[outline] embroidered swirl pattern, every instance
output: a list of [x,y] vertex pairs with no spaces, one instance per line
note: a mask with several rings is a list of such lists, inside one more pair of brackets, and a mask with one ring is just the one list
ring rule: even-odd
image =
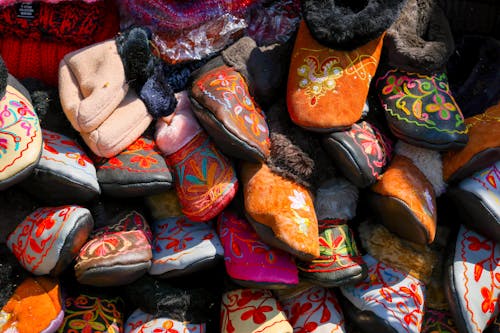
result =
[[428,76],[415,73],[409,73],[394,69],[388,72],[377,80],[376,84],[382,104],[390,116],[402,121],[420,126],[440,132],[453,133],[458,133],[462,134],[467,132],[465,125],[463,116],[450,91],[446,74],[442,73],[438,75]]

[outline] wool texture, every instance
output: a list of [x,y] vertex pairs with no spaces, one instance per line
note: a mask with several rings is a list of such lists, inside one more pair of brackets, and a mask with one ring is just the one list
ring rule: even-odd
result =
[[16,289],[23,280],[28,276],[28,272],[21,267],[16,259],[8,248],[4,244],[0,244],[0,309],[5,305],[13,294]]
[[446,184],[443,177],[443,168],[442,159],[440,153],[436,151],[411,145],[399,140],[395,147],[395,153],[409,158],[415,165],[425,176],[432,185],[436,195],[438,197],[446,191]]
[[324,1],[310,0],[303,0],[301,1],[304,18],[311,33],[318,42],[330,48],[350,50],[357,48],[382,35],[393,23],[397,19],[405,1],[403,0],[328,0]]
[[169,84],[164,72],[159,64],[155,69],[155,70],[152,76],[148,78],[148,79],[140,91],[140,96],[146,105],[149,112],[154,119],[167,116],[173,113],[177,105],[177,100],[175,97],[173,89]]
[[387,54],[388,61],[390,65],[406,71],[427,74],[442,70],[454,50],[454,45],[453,36],[446,17],[440,7],[436,4],[436,0],[408,0],[398,19],[387,31],[384,41],[384,47]]
[[318,188],[316,192],[316,198],[314,202],[315,209],[318,220],[331,219],[351,220],[355,217],[359,192],[356,186],[342,178],[335,178],[327,181]]

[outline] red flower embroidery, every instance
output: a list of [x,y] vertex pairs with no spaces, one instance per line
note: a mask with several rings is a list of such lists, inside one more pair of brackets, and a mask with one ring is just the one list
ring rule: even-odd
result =
[[238,300],[237,304],[239,307],[243,307],[244,306],[253,300],[258,300],[262,297],[264,296],[263,292],[259,291],[248,290],[244,290],[241,294],[241,298],[242,299]]
[[241,315],[241,319],[243,320],[247,320],[251,318],[255,324],[261,324],[265,322],[267,318],[266,317],[265,312],[270,312],[274,309],[270,306],[263,305],[265,306],[260,306],[256,308],[248,310]]
[[138,163],[141,168],[145,168],[149,169],[150,168],[152,164],[157,164],[158,162],[157,160],[149,156],[137,155],[130,159],[130,162],[134,163]]
[[485,287],[481,287],[481,294],[483,298],[482,307],[483,314],[488,312],[493,313],[495,309],[498,300],[497,298],[493,298],[493,294],[491,290]]
[[47,142],[44,142],[44,149],[49,152],[54,154],[58,154],[59,152]]
[[473,236],[470,236],[466,238],[470,243],[469,245],[469,249],[472,251],[478,251],[482,249],[486,250],[487,251],[491,250],[491,245],[489,244],[490,242],[486,239],[483,241],[479,240],[477,237]]
[[114,157],[108,160],[109,164],[115,167],[121,167],[123,165],[122,160],[121,162],[118,158]]

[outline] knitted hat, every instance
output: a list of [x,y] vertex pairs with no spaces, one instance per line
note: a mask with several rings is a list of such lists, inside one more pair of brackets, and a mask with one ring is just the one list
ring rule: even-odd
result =
[[[55,86],[57,85],[58,64],[64,55],[87,45],[105,40],[113,36],[118,32],[119,24],[118,12],[112,0],[88,0],[87,3],[74,1],[70,2],[48,1],[37,4],[37,6],[30,4],[8,7],[0,11],[0,53],[4,59],[10,72],[20,79],[31,77],[40,79],[46,83]],[[0,7],[20,2],[8,0],[1,3]],[[21,11],[23,7],[27,11]]]
[[401,0],[370,0],[366,1],[336,0],[319,1],[313,0],[303,0],[302,7],[305,21],[311,33],[318,42],[331,48],[352,50],[377,38],[396,20],[405,1]]

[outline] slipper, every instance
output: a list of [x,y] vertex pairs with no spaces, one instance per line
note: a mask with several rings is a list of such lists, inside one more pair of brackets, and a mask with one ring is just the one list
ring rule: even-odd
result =
[[182,322],[168,318],[162,317],[156,318],[149,314],[137,308],[128,318],[125,325],[124,333],[154,333],[163,331],[168,332],[178,332],[201,333],[206,332],[206,324],[191,324],[186,322]]

